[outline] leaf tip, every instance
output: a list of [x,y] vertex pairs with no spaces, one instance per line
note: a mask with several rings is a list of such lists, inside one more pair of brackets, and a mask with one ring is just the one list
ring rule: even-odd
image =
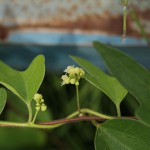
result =
[[45,56],[41,54],[40,54],[34,58],[37,58],[43,60],[44,63],[45,61]]

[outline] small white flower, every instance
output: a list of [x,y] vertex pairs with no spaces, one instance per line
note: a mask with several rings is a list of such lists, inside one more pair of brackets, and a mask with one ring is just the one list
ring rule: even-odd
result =
[[72,70],[73,68],[74,70],[74,66],[68,66],[67,69],[66,69],[63,71],[69,74]]
[[70,77],[69,77],[66,75],[62,75],[61,79],[63,80],[62,83],[62,85],[69,84],[70,82]]
[[74,68],[74,72],[77,74],[81,73],[80,72],[80,68],[79,67],[75,67],[77,68]]

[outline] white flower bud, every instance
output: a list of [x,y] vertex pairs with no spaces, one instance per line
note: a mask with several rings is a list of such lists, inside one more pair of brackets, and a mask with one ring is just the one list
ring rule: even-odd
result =
[[79,84],[78,80],[75,84],[75,85],[79,85]]
[[85,74],[84,70],[80,68],[80,71],[79,76],[82,77],[83,77],[84,73]]
[[41,99],[40,103],[43,103],[44,101],[44,99]]
[[36,93],[33,98],[36,102],[40,102],[40,100],[44,97],[40,94]]
[[36,106],[35,108],[38,112],[40,110],[40,106]]
[[36,103],[36,106],[40,106],[40,103]]
[[47,108],[48,107],[44,104],[42,104],[41,107],[41,111],[45,111]]
[[74,83],[76,82],[74,78],[70,80],[71,85],[72,84],[76,84]]

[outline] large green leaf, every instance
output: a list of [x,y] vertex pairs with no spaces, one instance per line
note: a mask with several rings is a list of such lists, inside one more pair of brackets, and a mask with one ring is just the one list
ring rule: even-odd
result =
[[5,106],[7,97],[7,93],[5,89],[4,88],[0,88],[0,114],[1,114]]
[[85,73],[85,79],[102,91],[113,101],[115,105],[119,106],[121,102],[126,95],[127,94],[127,90],[113,77],[110,76],[106,74],[97,67],[93,65],[93,64],[86,60],[78,57],[72,57],[72,59],[78,63],[87,73],[86,75]]
[[2,62],[0,62],[0,83],[2,84],[20,98],[26,103],[30,102],[32,99],[34,95],[37,91],[44,77],[45,71],[45,67],[44,62],[45,60],[43,56],[41,54],[34,59],[28,69],[24,71],[18,71],[13,69],[7,65]]
[[23,100],[24,100],[26,96],[26,92],[24,84],[24,81],[19,71],[17,71],[13,69],[7,65],[0,61],[0,83],[2,84],[10,90],[20,98]]
[[107,46],[104,44],[98,42],[94,42],[94,46],[104,59],[109,68],[113,74],[125,87],[129,92],[137,98],[140,103],[140,107],[138,108],[136,112],[136,116],[140,119],[145,123],[149,125],[150,125],[150,116],[149,118],[150,110],[150,72],[143,67],[134,60],[122,52],[114,48]]
[[139,122],[140,121],[121,119],[117,119],[115,120],[111,120],[104,123],[97,128],[97,130],[95,138],[95,149],[98,150],[150,150],[150,141],[149,143],[150,135],[150,128]]
[[28,68],[28,69],[23,72],[21,72],[21,76],[23,77],[25,85],[26,92],[27,94],[26,101],[29,102],[31,101],[34,95],[38,90],[43,80],[45,73],[45,66],[44,61],[45,63],[45,58],[41,55],[38,56],[33,60],[31,64]]

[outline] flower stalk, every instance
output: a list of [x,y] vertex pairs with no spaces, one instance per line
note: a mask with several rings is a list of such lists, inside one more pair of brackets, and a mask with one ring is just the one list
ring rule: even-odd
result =
[[79,88],[79,82],[82,77],[83,79],[83,77],[85,73],[83,69],[78,67],[70,66],[68,66],[66,70],[65,68],[64,72],[67,74],[63,75],[62,75],[61,79],[63,80],[62,83],[62,85],[69,84],[74,84],[76,88],[77,105],[78,113],[79,111],[79,116],[83,116],[82,115],[80,108],[79,95],[79,91],[78,86]]
[[77,106],[79,114],[80,117],[81,112],[80,107],[79,94],[78,84],[77,86],[76,84],[76,90],[77,102]]

